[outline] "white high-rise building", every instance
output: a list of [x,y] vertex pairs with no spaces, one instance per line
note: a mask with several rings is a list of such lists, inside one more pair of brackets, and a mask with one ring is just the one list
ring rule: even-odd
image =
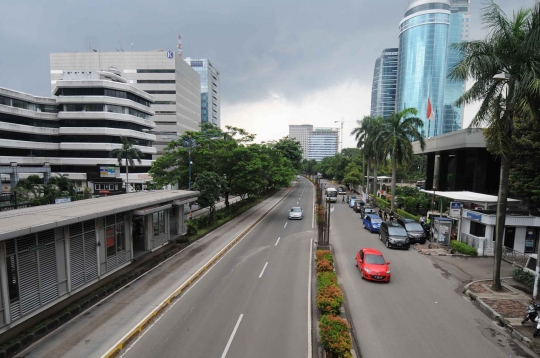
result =
[[50,55],[51,87],[53,89],[58,80],[62,78],[64,71],[92,71],[106,69],[112,67],[118,69],[127,82],[154,96],[155,100],[151,107],[155,112],[154,120],[156,124],[155,132],[157,139],[153,146],[157,149],[154,159],[163,153],[163,148],[179,134],[183,133],[187,130],[197,131],[200,129],[201,115],[200,79],[196,71],[173,51],[158,50],[142,52],[102,52],[54,53]]
[[339,129],[335,128],[321,128],[313,127],[313,125],[289,125],[289,137],[300,142],[303,153],[303,159],[311,160],[314,159],[318,161],[322,160],[325,157],[333,156],[338,152],[339,138]]
[[313,131],[313,125],[289,125],[289,137],[298,141],[301,143],[302,151],[302,159],[308,159],[309,146],[311,135]]

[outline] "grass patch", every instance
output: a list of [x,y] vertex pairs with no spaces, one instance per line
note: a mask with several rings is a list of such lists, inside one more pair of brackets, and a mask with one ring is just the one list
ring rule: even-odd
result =
[[477,249],[466,244],[452,239],[450,244],[452,249],[467,255],[474,256],[478,256],[478,254]]

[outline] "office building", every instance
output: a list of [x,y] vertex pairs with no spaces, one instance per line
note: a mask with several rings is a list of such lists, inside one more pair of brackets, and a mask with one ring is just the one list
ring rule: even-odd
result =
[[[448,45],[447,74],[449,74],[455,65],[462,59],[462,55],[456,50],[451,48],[451,44],[469,41],[469,29],[471,17],[470,14],[470,0],[451,0],[450,15],[450,22],[448,32]],[[465,92],[465,81],[455,81],[447,77],[446,82],[446,86],[444,96],[444,110],[442,134],[452,132],[461,129],[463,124],[464,111],[464,107],[458,107],[454,105],[455,101]]]
[[220,73],[213,65],[209,59],[196,59],[186,58],[185,61],[200,75],[201,97],[201,123],[211,123],[220,128]]
[[[462,125],[464,109],[456,106],[455,101],[465,92],[465,83],[461,81],[454,81],[447,77],[454,65],[461,59],[459,53],[451,48],[452,44],[464,41],[468,41],[470,21],[469,8],[469,0],[414,0],[408,6],[404,17],[399,26],[399,42],[398,81],[396,105],[396,111],[411,107],[417,109],[424,122],[424,126],[421,131],[425,137],[431,137],[461,129]],[[428,110],[428,100],[431,106],[431,111]]]
[[156,50],[158,51],[134,52],[102,52],[56,53],[50,54],[51,88],[61,78],[64,71],[94,71],[112,67],[119,70],[128,83],[141,89],[155,98],[152,108],[155,112],[154,120],[156,124],[155,132],[157,139],[153,146],[157,149],[154,159],[163,153],[163,148],[172,140],[187,130],[199,131],[201,122],[200,97],[200,82],[199,75],[181,58],[172,51]]
[[313,129],[313,125],[289,125],[289,137],[296,140],[300,142],[302,150],[302,159],[308,159],[309,147],[310,140]]
[[111,194],[123,192],[122,181],[126,176],[123,166],[119,168],[117,159],[109,156],[111,150],[121,147],[121,136],[130,139],[142,153],[141,163],[130,169],[129,183],[142,183],[150,179],[147,173],[152,163],[152,156],[156,154],[156,150],[152,145],[156,139],[155,135],[147,133],[156,127],[152,119],[154,111],[151,107],[153,96],[130,84],[115,70],[102,71],[66,71],[55,81],[53,89],[54,98],[38,97],[0,87],[0,166],[43,166],[46,162],[53,174],[67,175],[79,190],[88,185],[97,194]]
[[335,155],[338,151],[339,139],[339,129],[335,128],[314,128],[311,134],[310,139],[308,155],[308,160],[314,159],[319,161],[326,157],[330,157]]
[[375,117],[380,116],[387,117],[394,113],[396,104],[397,71],[398,67],[398,48],[388,48],[383,50],[381,56],[376,60],[374,72],[372,88],[371,108],[370,116]]

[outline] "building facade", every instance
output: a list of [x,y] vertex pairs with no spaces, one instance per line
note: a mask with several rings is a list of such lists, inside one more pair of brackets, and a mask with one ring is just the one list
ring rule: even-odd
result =
[[[398,87],[396,105],[396,111],[400,111],[406,108],[416,108],[419,113],[419,117],[423,119],[424,125],[421,131],[424,137],[431,137],[442,134],[445,101],[444,96],[446,84],[448,49],[448,31],[450,23],[450,2],[446,0],[416,0],[409,5],[405,13],[405,17],[399,24],[399,52],[398,69]],[[433,120],[428,120],[426,116],[428,105],[428,97],[432,105],[434,116]]]
[[314,128],[311,134],[308,153],[308,161],[313,159],[319,161],[326,157],[330,157],[335,155],[338,151],[339,141],[339,129],[335,128]]
[[48,205],[0,213],[0,333],[14,328],[20,331],[33,326],[44,318],[35,317],[41,313],[52,314],[60,309],[54,307],[63,301],[76,299],[78,293],[87,294],[105,284],[103,278],[120,274],[119,270],[132,264],[136,258],[151,255],[153,251],[165,249],[170,242],[185,234],[186,230],[184,210],[185,204],[196,200],[197,192],[173,190],[163,191],[140,192],[122,196],[94,199],[54,205]]
[[296,140],[300,142],[302,150],[302,159],[308,159],[310,141],[313,130],[313,125],[289,125],[289,137]]
[[395,111],[396,103],[397,76],[398,70],[398,48],[388,48],[383,50],[381,56],[376,60],[373,79],[371,105],[371,116],[375,117],[379,116],[386,117],[390,116]]
[[182,59],[173,51],[156,50],[158,51],[134,52],[102,52],[56,53],[50,54],[51,87],[53,88],[57,81],[62,78],[63,72],[76,71],[94,71],[112,67],[118,69],[129,84],[136,86],[156,98],[151,107],[155,112],[154,120],[156,125],[154,131],[157,136],[154,146],[157,151],[153,156],[154,159],[163,153],[163,148],[179,134],[183,134],[186,130],[199,131],[201,119],[200,102],[200,82],[198,74]]
[[201,97],[201,123],[211,123],[220,128],[220,73],[213,65],[209,59],[196,59],[186,58],[185,61],[200,75]]
[[[447,74],[449,74],[453,68],[462,58],[458,51],[452,48],[452,44],[469,41],[470,19],[471,21],[470,10],[470,0],[451,0],[450,17],[450,23],[448,31],[448,45]],[[464,111],[464,107],[457,107],[454,103],[465,91],[465,81],[455,81],[447,77],[446,82],[446,86],[444,96],[444,110],[442,134],[447,133],[461,129],[463,125]]]
[[[154,100],[153,96],[130,84],[114,70],[101,71],[68,71],[62,74],[62,79],[56,80],[53,89],[54,98],[35,97],[27,94],[6,89],[0,87],[0,166],[38,166],[49,165],[53,174],[67,175],[78,188],[89,186],[93,187],[92,182],[107,184],[107,187],[99,188],[105,194],[122,191],[122,182],[121,178],[125,179],[124,168],[118,166],[117,158],[110,158],[109,154],[113,149],[121,147],[121,137],[128,137],[142,153],[141,163],[130,170],[130,182],[143,182],[150,179],[147,174],[156,151],[152,145],[157,137],[149,132],[155,127],[152,117],[155,111],[150,107]],[[108,175],[100,175],[103,171]],[[109,176],[109,171],[115,174]]]

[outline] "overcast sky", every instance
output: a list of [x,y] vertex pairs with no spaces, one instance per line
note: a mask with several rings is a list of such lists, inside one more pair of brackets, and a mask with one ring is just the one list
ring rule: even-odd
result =
[[[184,57],[209,58],[221,73],[221,124],[241,127],[256,134],[259,141],[277,139],[288,134],[288,125],[309,123],[318,126],[340,126],[335,122],[344,119],[344,147],[354,146],[354,140],[348,134],[355,125],[353,121],[369,114],[374,61],[383,49],[398,46],[398,25],[410,0],[346,0],[338,2],[323,0],[298,1],[196,0],[131,0],[41,1],[22,0],[3,2],[0,18],[0,86],[37,95],[50,96],[49,53],[87,51],[89,45],[102,51],[131,50],[131,42],[136,51],[159,49],[175,50],[178,34],[182,35]],[[483,38],[484,34],[479,18],[482,0],[471,0],[471,39]],[[518,8],[534,6],[534,0],[496,0],[509,15]],[[466,108],[465,119],[467,126],[474,113],[474,108]]]

